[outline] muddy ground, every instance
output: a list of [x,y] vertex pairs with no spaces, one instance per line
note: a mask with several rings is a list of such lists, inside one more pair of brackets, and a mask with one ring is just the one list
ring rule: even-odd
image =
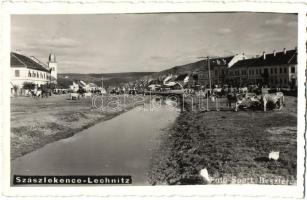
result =
[[[206,168],[211,178],[211,184],[240,184],[244,183],[253,184],[296,184],[297,156],[297,126],[296,109],[297,101],[295,97],[286,97],[286,106],[282,111],[272,110],[265,112],[258,110],[242,110],[235,112],[231,110],[223,109],[219,112],[215,111],[212,103],[210,112],[200,111],[198,107],[192,111],[189,106],[191,102],[186,102],[186,111],[183,111],[177,119],[173,128],[166,134],[162,136],[162,143],[152,160],[152,165],[148,175],[150,183],[154,185],[158,184],[203,184],[205,183],[198,173],[201,169]],[[279,158],[277,161],[268,159],[268,156],[271,151],[280,151]],[[221,106],[227,104],[221,100]]]
[[95,101],[95,106],[93,106],[93,99],[90,97],[77,100],[69,100],[68,95],[54,95],[48,98],[38,99],[37,100],[30,97],[21,97],[11,98],[11,158],[12,160],[25,154],[40,148],[49,143],[72,136],[72,135],[99,122],[110,119],[138,105],[133,99],[136,97],[131,96],[123,98],[123,95],[106,100],[109,96],[104,96],[103,100],[104,109],[100,109],[102,101],[99,96]]

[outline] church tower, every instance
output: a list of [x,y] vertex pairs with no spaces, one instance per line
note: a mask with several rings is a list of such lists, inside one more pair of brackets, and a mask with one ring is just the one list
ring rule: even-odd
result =
[[52,82],[55,82],[56,84],[57,78],[57,65],[56,58],[55,54],[51,53],[50,53],[49,57],[48,66],[51,71]]

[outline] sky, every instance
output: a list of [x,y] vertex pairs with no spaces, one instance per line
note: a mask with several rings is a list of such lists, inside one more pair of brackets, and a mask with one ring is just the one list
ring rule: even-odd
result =
[[11,50],[20,52],[26,55],[35,57],[44,62],[48,62],[48,54],[55,53],[58,64],[58,73],[106,73],[129,72],[146,72],[159,71],[173,67],[198,61],[202,56],[228,56],[243,52],[248,56],[260,55],[265,50],[268,54],[274,50],[280,51],[284,48],[291,49],[297,47],[297,15],[293,14],[258,13],[165,13],[163,14],[114,14],[68,15],[13,15],[11,19]]

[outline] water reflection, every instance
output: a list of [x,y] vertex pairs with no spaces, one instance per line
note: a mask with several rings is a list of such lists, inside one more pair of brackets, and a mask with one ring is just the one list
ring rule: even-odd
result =
[[[108,121],[102,122],[73,136],[73,137],[58,141],[48,145],[36,151],[16,159],[12,163],[12,174],[25,175],[131,175],[134,184],[139,185],[148,184],[146,180],[146,174],[150,161],[150,157],[155,149],[158,148],[160,135],[163,129],[172,125],[178,113],[178,109],[173,106],[177,106],[172,101],[166,101],[162,99],[154,98],[151,103],[143,105],[143,109],[155,112],[141,112],[139,107],[129,111]],[[161,101],[161,106],[158,107]]]

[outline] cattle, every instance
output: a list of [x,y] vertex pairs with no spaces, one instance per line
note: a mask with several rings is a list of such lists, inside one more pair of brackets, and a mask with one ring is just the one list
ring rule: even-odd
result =
[[258,108],[261,103],[260,100],[262,99],[260,98],[254,93],[247,93],[243,94],[232,92],[231,92],[227,94],[227,98],[228,102],[227,103],[229,108],[231,107],[231,103],[235,103],[235,111],[238,111],[240,107],[253,108],[257,107]]
[[236,103],[237,101],[237,94],[234,92],[228,92],[226,96],[227,100],[227,105],[230,109],[232,103]]
[[277,105],[279,106],[279,110],[281,110],[285,104],[284,98],[284,94],[281,92],[275,92],[277,93],[266,94],[262,95],[262,99],[264,111],[266,112],[267,108],[267,104],[270,103],[271,103],[275,106]]
[[92,97],[92,93],[90,92],[86,93],[83,94],[83,95],[85,98],[90,97]]
[[238,111],[239,107],[242,106],[246,107],[247,108],[258,108],[261,104],[261,98],[260,98],[254,93],[247,93],[245,94],[237,95],[237,98],[235,106],[235,111]]
[[75,99],[77,99],[75,100],[80,99],[80,94],[78,93],[70,93],[70,98],[71,100]]
[[247,93],[248,92],[248,88],[246,87],[241,87],[243,88],[239,88],[239,93]]

